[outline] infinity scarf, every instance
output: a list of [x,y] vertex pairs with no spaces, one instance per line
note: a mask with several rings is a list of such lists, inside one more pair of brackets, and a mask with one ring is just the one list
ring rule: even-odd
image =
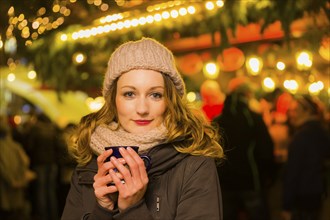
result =
[[162,125],[154,129],[142,134],[136,134],[130,133],[124,130],[120,125],[117,130],[118,124],[115,122],[113,122],[108,125],[99,125],[91,135],[91,141],[90,145],[93,152],[99,155],[104,152],[106,146],[139,146],[139,153],[142,152],[142,153],[153,147],[157,145],[165,142],[167,137],[167,131],[166,126]]

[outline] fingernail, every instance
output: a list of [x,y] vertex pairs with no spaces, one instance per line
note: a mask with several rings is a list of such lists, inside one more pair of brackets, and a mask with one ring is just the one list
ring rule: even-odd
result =
[[109,159],[112,160],[110,161],[117,162],[117,158],[113,156]]
[[123,158],[118,158],[118,161],[122,163],[126,162],[125,161],[125,159]]

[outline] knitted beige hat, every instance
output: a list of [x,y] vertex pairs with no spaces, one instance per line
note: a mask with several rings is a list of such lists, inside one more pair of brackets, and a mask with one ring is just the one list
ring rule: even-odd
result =
[[108,63],[108,67],[105,76],[103,86],[103,96],[106,95],[114,80],[124,73],[134,69],[143,69],[154,70],[168,75],[172,80],[177,90],[181,97],[185,94],[185,86],[183,80],[177,70],[175,64],[174,57],[171,51],[161,44],[155,40],[150,38],[142,38],[141,40],[135,41],[130,41],[123,44],[116,49],[111,56]]

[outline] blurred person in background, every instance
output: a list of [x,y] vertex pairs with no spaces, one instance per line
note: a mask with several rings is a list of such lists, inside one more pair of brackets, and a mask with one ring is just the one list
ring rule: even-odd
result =
[[228,87],[229,93],[226,97],[223,110],[221,114],[213,120],[212,124],[217,127],[223,136],[223,146],[226,157],[225,162],[218,167],[218,172],[223,194],[224,220],[250,219],[251,220],[268,220],[270,219],[266,195],[269,187],[275,177],[275,165],[273,153],[274,148],[272,140],[265,124],[263,120],[262,115],[254,111],[257,107],[251,108],[251,102],[254,98],[253,90],[247,78],[241,77],[237,77],[230,81]]
[[0,116],[0,220],[25,220],[29,219],[30,211],[30,205],[25,197],[25,191],[28,184],[37,176],[29,168],[30,160],[23,148],[19,143],[13,140],[9,124],[6,116]]
[[33,187],[31,196],[34,196],[33,208],[35,217],[38,220],[58,220],[58,199],[57,194],[58,172],[58,168],[61,138],[60,137],[58,127],[43,113],[38,113],[36,122],[31,127],[27,136],[27,144],[26,149],[28,154],[31,159],[31,168],[37,173],[37,177],[32,186]]
[[270,209],[271,215],[271,219],[276,220],[281,219],[282,203],[282,191],[283,171],[284,165],[287,160],[287,151],[289,140],[289,128],[287,120],[287,111],[289,107],[292,100],[292,95],[289,93],[278,88],[270,93],[265,93],[265,95],[260,101],[263,111],[264,120],[268,128],[269,133],[272,138],[274,145],[274,155],[277,168],[277,176],[274,182],[270,188],[268,195],[268,201]]
[[76,127],[76,124],[72,123],[68,123],[60,132],[60,136],[59,163],[59,183],[58,192],[59,208],[58,206],[59,216],[62,213],[64,208],[66,197],[70,188],[70,184],[72,175],[75,167],[77,165],[75,160],[71,156],[68,151],[68,147],[67,143],[70,136]]
[[324,114],[317,101],[307,95],[303,95],[295,98],[288,111],[288,119],[293,132],[288,148],[289,151],[287,163],[285,169],[283,185],[283,209],[282,216],[284,220],[316,220],[320,219],[321,208],[325,193],[325,162],[330,156],[330,135],[324,123]]
[[281,166],[287,159],[287,150],[289,139],[289,130],[287,114],[288,109],[292,101],[292,95],[287,92],[278,91],[278,95],[272,102],[273,107],[271,111],[270,118],[270,123],[267,124],[269,131],[274,143],[274,148],[276,160]]

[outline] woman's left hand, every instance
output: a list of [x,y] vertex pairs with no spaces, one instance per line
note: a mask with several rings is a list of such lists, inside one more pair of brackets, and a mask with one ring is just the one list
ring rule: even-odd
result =
[[149,181],[144,161],[140,157],[132,148],[128,147],[127,149],[123,148],[120,148],[120,152],[125,160],[128,167],[120,163],[115,157],[111,157],[111,161],[123,178],[122,181],[118,176],[112,168],[109,173],[111,176],[115,185],[117,188],[119,193],[118,198],[118,207],[120,211],[122,211],[135,204],[142,200],[146,191],[148,182]]

